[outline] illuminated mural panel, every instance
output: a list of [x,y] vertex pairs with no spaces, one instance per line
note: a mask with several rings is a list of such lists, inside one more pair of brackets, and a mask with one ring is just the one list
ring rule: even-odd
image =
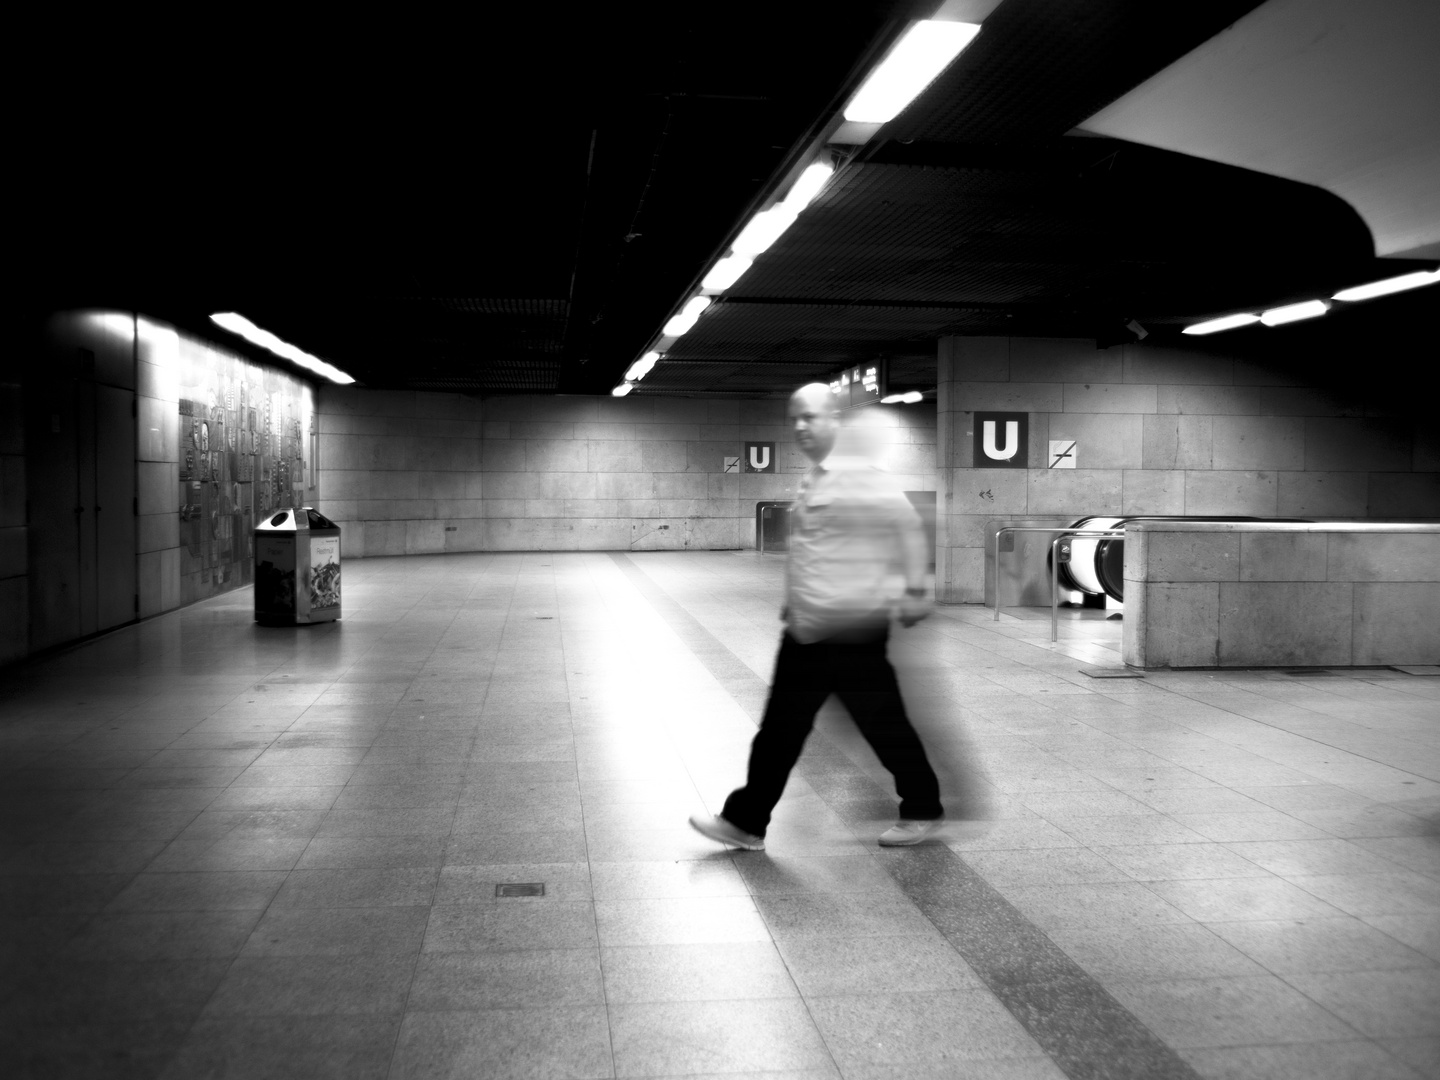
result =
[[313,389],[298,377],[192,342],[182,353],[179,394],[179,497],[182,604],[251,583],[253,571],[253,533],[256,521],[279,509],[303,504],[307,485],[314,486],[309,459],[315,433]]

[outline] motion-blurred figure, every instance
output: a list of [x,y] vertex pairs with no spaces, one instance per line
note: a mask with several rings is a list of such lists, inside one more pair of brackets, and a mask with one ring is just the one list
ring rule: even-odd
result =
[[937,777],[907,716],[894,671],[886,655],[892,609],[898,603],[891,586],[898,566],[905,585],[896,613],[902,626],[910,627],[931,613],[925,582],[929,552],[920,517],[897,486],[864,456],[864,437],[854,441],[856,453],[831,456],[841,434],[838,405],[828,385],[813,382],[792,394],[788,412],[800,450],[813,462],[792,509],[783,634],[766,709],[752,746],[745,785],[730,794],[719,816],[691,816],[690,825],[709,838],[746,849],[763,850],[765,832],[819,709],[831,693],[836,694],[881,762],[893,774],[900,801],[898,822],[879,837],[881,846],[902,846],[920,842],[937,826],[943,814]]

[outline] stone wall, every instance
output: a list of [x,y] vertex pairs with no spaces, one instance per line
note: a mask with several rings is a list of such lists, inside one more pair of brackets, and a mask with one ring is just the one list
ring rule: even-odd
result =
[[[1303,376],[1226,355],[1133,345],[1098,351],[1088,339],[942,338],[938,363],[941,545],[937,557],[937,590],[950,602],[980,602],[984,595],[984,539],[987,522],[1054,517],[1059,522],[1090,515],[1217,515],[1346,520],[1377,519],[1440,520],[1440,443],[1434,426],[1398,415],[1376,415],[1355,397],[1304,385]],[[1029,415],[1028,468],[978,468],[972,451],[975,411],[1023,412]],[[1074,469],[1047,468],[1050,440],[1074,441],[1077,445]]]
[[[329,386],[320,392],[320,509],[343,527],[346,557],[486,550],[621,550],[754,547],[755,502],[791,499],[807,463],[794,447],[784,400],[706,400],[636,396],[624,398],[513,396],[479,399],[456,395],[370,391]],[[935,490],[934,407],[925,404],[867,409],[868,419],[886,428],[890,444],[885,464],[907,490]],[[777,473],[728,472],[726,458],[741,458],[746,441],[775,443]]]
[[1139,522],[1127,528],[1124,575],[1126,604],[1122,649],[1125,663],[1146,668],[1433,665],[1440,662],[1440,525]]

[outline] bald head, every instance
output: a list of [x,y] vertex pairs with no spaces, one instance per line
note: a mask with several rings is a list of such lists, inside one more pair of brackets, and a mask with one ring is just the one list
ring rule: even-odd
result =
[[839,411],[837,399],[825,383],[811,383],[801,387],[792,394],[789,404],[788,415],[794,427],[797,443],[802,452],[814,462],[822,462],[834,447],[839,428]]
[[798,401],[817,413],[839,414],[838,399],[826,383],[812,382],[797,389],[791,396],[792,410]]

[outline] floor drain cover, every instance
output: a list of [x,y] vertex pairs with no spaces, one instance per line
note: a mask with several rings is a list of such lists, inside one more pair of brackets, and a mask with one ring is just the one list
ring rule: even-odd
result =
[[497,898],[508,897],[530,897],[543,896],[545,891],[544,883],[512,883],[510,884],[497,884],[495,894]]

